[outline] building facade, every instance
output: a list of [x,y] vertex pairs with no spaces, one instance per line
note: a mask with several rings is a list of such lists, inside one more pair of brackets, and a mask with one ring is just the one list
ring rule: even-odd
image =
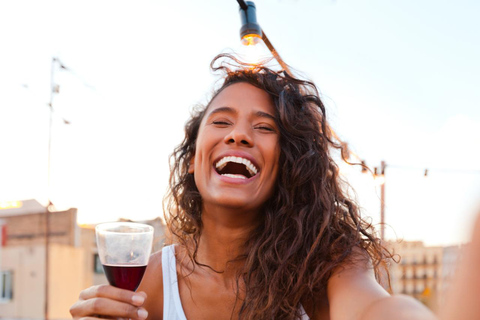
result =
[[393,293],[409,295],[419,300],[434,311],[438,310],[438,307],[441,303],[443,294],[448,287],[460,254],[460,248],[457,246],[444,247],[436,246],[426,246],[420,241],[404,241],[399,243],[391,243],[390,245],[394,252],[400,259],[399,263],[393,263],[390,268],[391,282]]
[[[79,291],[92,285],[107,283],[97,252],[94,225],[84,226],[77,225],[77,210],[73,208],[63,211],[47,210],[35,200],[18,201],[13,205],[0,207],[0,213],[4,242],[0,250],[0,318],[15,319],[46,319],[70,319],[69,308],[78,298]],[[150,221],[140,221],[153,225],[155,230],[155,239],[154,250],[162,248],[164,240],[164,226],[160,218]],[[47,213],[49,222],[47,228]]]

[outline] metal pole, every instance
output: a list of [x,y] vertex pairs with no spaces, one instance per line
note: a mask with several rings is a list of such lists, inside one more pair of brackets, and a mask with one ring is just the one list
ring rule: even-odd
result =
[[386,166],[385,161],[381,161],[381,175],[383,179],[383,180],[380,187],[381,187],[381,208],[380,212],[381,228],[381,234],[380,236],[382,241],[386,240],[385,239],[385,185],[386,181],[385,176],[385,170]]
[[45,320],[49,320],[49,263],[50,221],[50,213],[49,211],[52,204],[50,197],[51,195],[50,189],[51,181],[51,148],[52,134],[53,112],[53,100],[54,94],[56,90],[54,82],[54,69],[57,59],[53,56],[51,64],[51,84],[50,101],[48,105],[50,110],[49,125],[48,155],[48,163],[47,161],[48,168],[47,177],[48,181],[47,192],[48,203],[46,207],[45,214],[45,290],[44,294],[45,294],[44,316]]

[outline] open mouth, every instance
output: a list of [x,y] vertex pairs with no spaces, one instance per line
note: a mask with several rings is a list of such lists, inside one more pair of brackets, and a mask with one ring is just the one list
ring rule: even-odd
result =
[[258,169],[252,164],[250,160],[244,158],[232,156],[227,156],[219,160],[215,165],[216,170],[220,175],[229,177],[233,178],[248,179],[254,177],[258,173]]

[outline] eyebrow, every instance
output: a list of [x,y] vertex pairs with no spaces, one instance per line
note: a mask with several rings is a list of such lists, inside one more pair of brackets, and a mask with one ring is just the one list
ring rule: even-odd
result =
[[232,108],[228,107],[224,106],[226,107],[220,107],[215,109],[210,112],[208,116],[210,116],[215,114],[224,112],[229,113],[235,114],[238,112]]
[[258,111],[254,114],[258,117],[262,117],[271,119],[275,121],[275,117],[272,115],[268,113],[260,111]]
[[[208,116],[214,115],[215,114],[224,112],[233,114],[237,114],[237,111],[234,109],[229,107],[223,106],[225,107],[220,107],[215,109],[210,112]],[[256,117],[267,118],[275,121],[275,117],[272,115],[266,112],[260,111],[258,111],[254,114]]]

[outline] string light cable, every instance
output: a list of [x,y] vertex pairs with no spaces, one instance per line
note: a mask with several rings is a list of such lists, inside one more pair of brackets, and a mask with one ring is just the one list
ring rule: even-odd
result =
[[[288,65],[283,60],[278,53],[264,31],[257,22],[256,16],[255,5],[251,2],[246,2],[243,0],[236,0],[242,10],[241,14],[242,26],[240,33],[242,41],[249,39],[244,42],[248,45],[254,45],[257,43],[255,39],[261,38],[275,59],[287,75],[293,75]],[[340,151],[342,160],[349,165],[357,165],[362,167],[362,172],[373,171],[365,165],[365,161],[348,147],[348,143],[340,139],[334,130],[330,127],[330,132],[334,139],[341,147]],[[357,162],[348,161],[351,157],[355,158]]]

